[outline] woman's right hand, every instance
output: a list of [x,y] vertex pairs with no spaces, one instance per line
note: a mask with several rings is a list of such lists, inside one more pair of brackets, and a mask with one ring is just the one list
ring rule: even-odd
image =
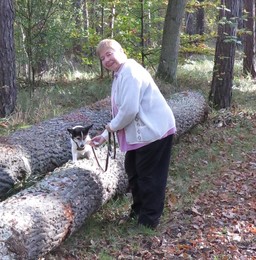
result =
[[106,142],[105,138],[103,136],[99,135],[94,137],[90,140],[89,145],[91,145],[93,147],[97,147],[101,145],[105,142]]

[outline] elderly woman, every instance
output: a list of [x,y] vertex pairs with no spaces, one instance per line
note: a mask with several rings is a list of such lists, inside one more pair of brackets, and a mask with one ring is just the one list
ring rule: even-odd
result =
[[170,161],[172,142],[173,136],[176,130],[175,119],[172,111],[148,71],[136,61],[132,59],[128,59],[121,45],[116,41],[112,39],[105,39],[100,42],[97,47],[97,54],[101,61],[103,66],[114,73],[111,95],[111,102],[113,119],[106,126],[104,132],[100,135],[94,137],[91,142],[91,146],[98,146],[102,144],[107,140],[108,132],[116,132],[120,149],[125,153],[125,168],[128,178],[133,200],[129,217],[136,218],[139,224],[153,229],[157,227],[164,208],[165,192]]

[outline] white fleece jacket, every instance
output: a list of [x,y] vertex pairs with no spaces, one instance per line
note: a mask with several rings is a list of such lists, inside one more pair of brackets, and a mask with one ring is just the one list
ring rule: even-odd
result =
[[[127,60],[116,74],[112,84],[112,90],[111,97],[117,107],[118,111],[116,115],[113,113],[113,118],[110,123],[110,127],[113,131],[117,131],[121,129],[125,130],[126,139],[128,144],[145,143],[152,142],[162,138],[170,129],[176,129],[174,116],[172,111],[148,71],[136,61],[132,59],[127,59]],[[107,130],[101,135],[107,140]],[[113,101],[112,103],[112,114],[113,112]]]

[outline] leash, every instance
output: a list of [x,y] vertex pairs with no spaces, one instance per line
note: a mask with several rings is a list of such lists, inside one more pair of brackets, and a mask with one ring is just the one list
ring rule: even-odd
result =
[[[116,157],[116,142],[115,138],[114,133],[108,132],[108,140],[107,151],[107,155],[105,164],[105,168],[103,168],[100,164],[95,151],[94,147],[92,147],[92,150],[98,166],[102,169],[103,172],[106,172],[108,168],[109,161],[109,157],[112,157],[110,158],[115,159]],[[112,153],[111,138],[111,134],[113,138],[113,156]]]

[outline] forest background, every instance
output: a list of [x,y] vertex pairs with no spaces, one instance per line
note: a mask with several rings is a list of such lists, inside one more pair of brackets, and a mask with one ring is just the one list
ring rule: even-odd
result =
[[[255,0],[250,0],[150,1],[97,1],[21,0],[13,2],[14,24],[15,80],[12,112],[0,119],[0,135],[7,135],[13,131],[86,105],[101,99],[110,93],[111,75],[103,69],[95,54],[95,47],[100,40],[107,37],[114,38],[123,45],[128,56],[134,58],[140,62],[156,76],[157,83],[166,97],[178,91],[195,90],[202,92],[213,108],[206,123],[197,127],[178,144],[174,150],[174,161],[170,170],[171,178],[167,194],[167,207],[164,220],[165,228],[159,233],[129,230],[129,226],[119,227],[114,220],[125,212],[129,203],[129,198],[113,201],[89,221],[77,236],[48,257],[67,257],[67,259],[111,259],[123,256],[127,257],[160,257],[164,255],[200,257],[204,256],[227,259],[233,255],[251,257],[255,249],[252,245],[255,241],[255,224],[251,217],[251,212],[255,210],[255,201],[253,201],[253,176],[255,176],[255,97],[255,19],[249,19],[251,14],[255,18]],[[221,195],[217,190],[221,183],[227,187],[228,195],[219,198],[224,204],[224,214],[220,213],[213,196],[209,196],[207,203],[212,206],[215,220],[226,224],[219,229],[207,222],[203,215],[209,211],[202,195],[206,191]],[[233,101],[227,105],[219,106],[218,99],[216,104],[220,111],[215,110],[210,97],[217,77],[220,84],[219,94]],[[164,45],[164,28],[169,13],[171,20],[177,22],[179,30],[170,31],[168,36],[175,41]],[[165,73],[160,72],[164,48],[174,52],[170,54],[173,69]],[[227,175],[231,176],[238,193],[233,194],[232,187],[227,184]],[[6,64],[1,63],[0,71],[6,71]],[[223,73],[230,71],[228,78],[221,78]],[[218,45],[221,34],[227,36]],[[0,13],[3,23],[9,20]],[[236,226],[228,223],[230,219],[236,221]],[[4,3],[13,1],[1,1],[1,13]],[[243,186],[237,184],[236,180],[243,181]],[[199,233],[204,234],[207,230],[208,234],[199,238]],[[9,102],[1,99],[1,106]],[[251,28],[247,23],[248,20],[253,21]],[[252,50],[251,55],[245,55],[248,50]],[[229,68],[224,65],[223,60],[228,62]],[[235,211],[239,218],[240,222],[234,217]],[[1,60],[3,52],[4,48],[0,48]],[[168,240],[169,246],[165,244],[164,238]],[[185,7],[174,9],[181,4]],[[243,197],[248,203],[242,204]],[[248,67],[248,57],[252,61]],[[4,87],[0,91],[2,99]],[[227,86],[228,92],[222,92]],[[219,54],[224,49],[225,55]],[[170,225],[170,215],[173,221]]]
[[[177,82],[177,67],[189,64],[193,58],[212,58],[215,53],[209,100],[215,108],[225,108],[231,105],[231,95],[233,84],[233,72],[236,49],[240,50],[244,75],[255,77],[255,37],[254,2],[238,0],[234,1],[194,1],[165,1],[161,2],[147,1],[130,1],[126,3],[119,1],[59,1],[55,0],[43,1],[24,0],[20,1],[5,1],[1,2],[1,9],[2,38],[0,51],[1,57],[1,67],[0,80],[5,87],[1,88],[0,110],[2,117],[8,116],[16,107],[16,96],[21,97],[22,89],[26,89],[26,96],[36,96],[35,91],[38,85],[48,84],[56,90],[60,82],[66,82],[72,80],[98,76],[105,79],[104,72],[95,55],[95,47],[100,40],[108,37],[115,38],[123,45],[128,56],[137,59],[159,79],[171,84],[168,91],[177,91],[182,84]],[[94,92],[104,92],[103,87]]]

